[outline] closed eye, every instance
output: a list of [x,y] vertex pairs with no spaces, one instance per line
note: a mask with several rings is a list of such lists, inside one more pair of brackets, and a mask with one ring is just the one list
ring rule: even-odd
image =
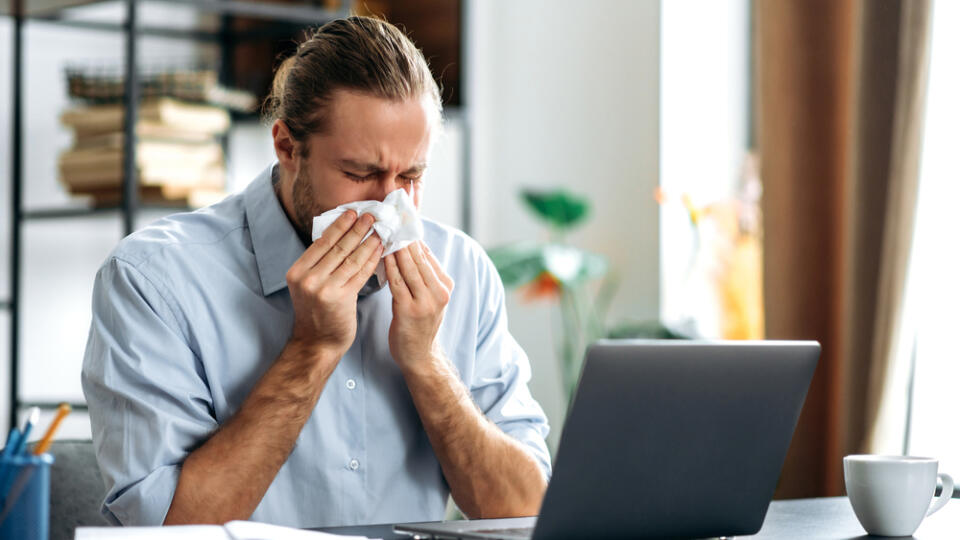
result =
[[363,182],[374,179],[378,176],[376,173],[373,173],[365,175],[360,175],[352,173],[348,171],[344,171],[344,174],[350,179],[356,182]]

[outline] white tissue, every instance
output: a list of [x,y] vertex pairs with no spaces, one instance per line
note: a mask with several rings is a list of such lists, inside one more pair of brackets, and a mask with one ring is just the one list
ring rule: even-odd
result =
[[[354,210],[358,216],[369,213],[377,219],[365,238],[376,232],[380,238],[384,248],[383,255],[384,257],[422,239],[424,235],[422,222],[412,199],[404,189],[398,189],[388,194],[384,201],[359,201],[341,205],[314,218],[312,233],[312,241],[320,238],[325,230],[340,216],[348,210]],[[382,259],[375,270],[381,287],[387,281]]]

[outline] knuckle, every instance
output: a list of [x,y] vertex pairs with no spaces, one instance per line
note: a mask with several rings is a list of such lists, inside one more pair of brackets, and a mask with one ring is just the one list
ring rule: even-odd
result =
[[318,299],[322,301],[330,301],[335,300],[336,296],[336,289],[328,284],[323,284],[316,287],[313,292]]
[[341,265],[342,270],[346,272],[351,275],[355,273],[360,270],[361,266],[355,258],[351,256],[346,258]]
[[309,293],[316,293],[319,288],[320,282],[316,275],[311,274],[301,279],[299,283],[299,287],[300,289]]
[[293,285],[295,286],[299,284],[301,279],[301,274],[299,270],[296,266],[292,266],[287,272],[285,276],[288,286]]
[[339,242],[332,245],[327,255],[332,255],[336,257],[344,257],[348,254],[345,248]]

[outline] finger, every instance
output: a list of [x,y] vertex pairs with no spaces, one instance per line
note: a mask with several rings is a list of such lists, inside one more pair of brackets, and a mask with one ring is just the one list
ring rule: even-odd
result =
[[359,272],[360,272],[371,255],[380,248],[382,244],[378,235],[374,233],[369,237],[363,241],[361,245],[351,253],[331,275],[331,283],[339,286],[343,286]]
[[428,261],[440,279],[447,287],[448,291],[452,291],[454,286],[454,282],[450,276],[443,270],[439,262],[432,253],[427,245],[423,244],[425,251],[425,256]]
[[377,236],[379,245],[368,257],[364,262],[360,270],[346,283],[346,287],[359,292],[370,278],[382,257],[383,249],[382,243],[379,243],[379,238]]
[[419,272],[423,278],[426,285],[432,294],[439,299],[446,296],[446,289],[445,284],[441,281],[433,268],[427,260],[419,242],[410,245],[410,251],[412,258],[416,264]]
[[291,269],[296,268],[302,271],[306,271],[313,267],[347,231],[351,229],[357,220],[357,213],[349,209],[340,216],[324,231],[322,236],[310,244],[302,255],[294,264]]
[[412,245],[395,252],[396,258],[400,272],[404,280],[414,299],[425,298],[430,292],[410,252]]
[[396,259],[396,253],[393,253],[384,258],[385,268],[391,293],[396,298],[402,300],[407,300],[411,298],[411,294],[402,275],[401,274]]
[[315,270],[322,275],[331,275],[343,262],[361,243],[366,235],[370,230],[375,220],[373,216],[368,214],[364,214],[358,218],[354,225],[342,236],[314,266]]

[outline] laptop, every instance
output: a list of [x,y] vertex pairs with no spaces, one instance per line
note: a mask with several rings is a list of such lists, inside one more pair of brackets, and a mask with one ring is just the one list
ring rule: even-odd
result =
[[607,340],[592,344],[586,354],[580,381],[562,434],[551,479],[538,517],[403,524],[393,530],[420,538],[468,539],[629,538],[675,537],[696,538],[755,534],[762,526],[820,354],[820,345],[815,342],[726,342]]

